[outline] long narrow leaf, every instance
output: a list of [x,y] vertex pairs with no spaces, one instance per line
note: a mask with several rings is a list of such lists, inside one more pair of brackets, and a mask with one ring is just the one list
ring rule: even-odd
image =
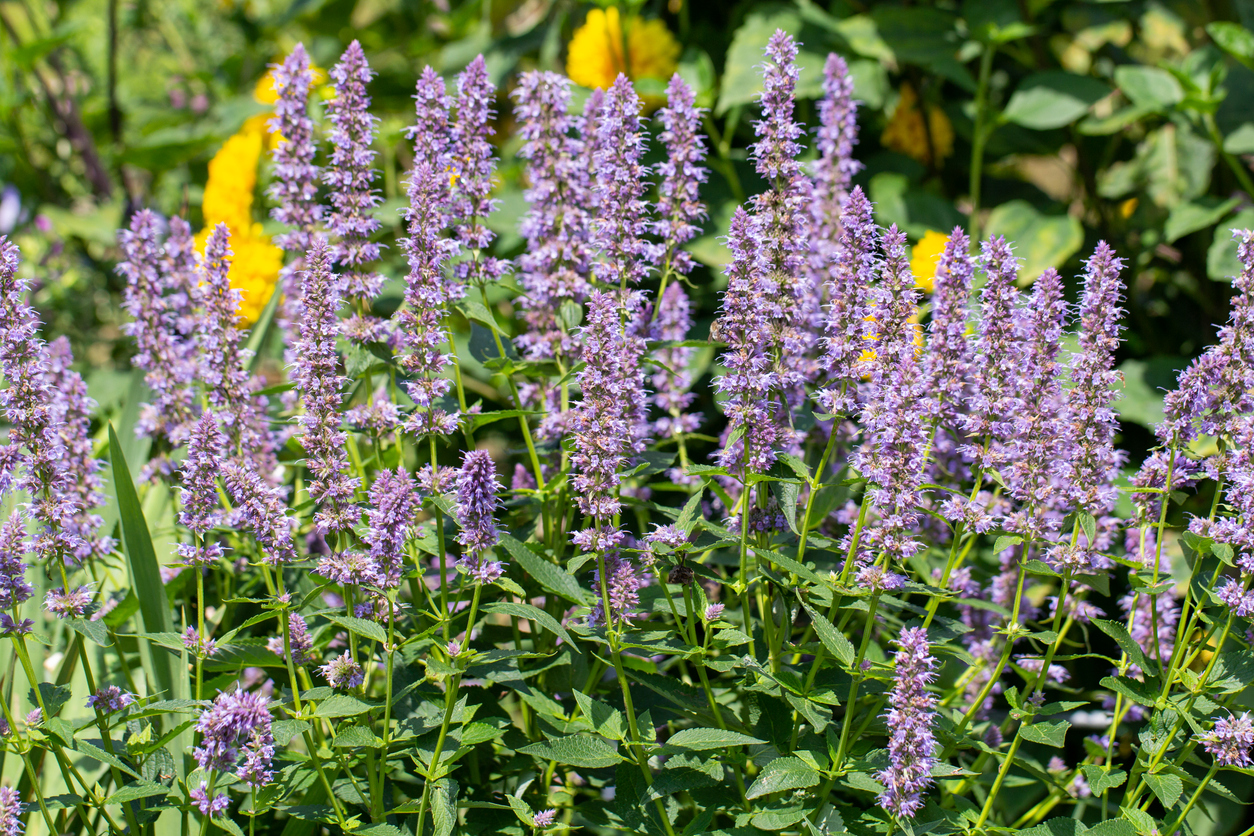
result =
[[[109,433],[113,481],[127,565],[131,582],[139,601],[139,615],[145,633],[174,632],[174,624],[148,526],[120,443],[111,425]],[[189,697],[187,678],[179,669],[176,658],[163,648],[155,648],[146,640],[140,642],[141,651],[145,654],[154,680],[155,689],[166,699],[185,699]],[[185,731],[174,751],[190,751],[192,736]],[[165,718],[166,725],[172,727],[177,720],[173,716]],[[182,759],[175,758],[182,778]]]

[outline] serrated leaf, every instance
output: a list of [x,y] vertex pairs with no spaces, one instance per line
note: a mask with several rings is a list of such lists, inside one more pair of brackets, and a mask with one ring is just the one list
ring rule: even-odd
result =
[[1027,740],[1060,749],[1065,747],[1065,736],[1070,724],[1067,720],[1052,722],[1038,722],[1029,724],[1022,728],[1021,733],[1022,737]]
[[800,489],[799,483],[788,481],[777,481],[771,484],[772,493],[775,497],[791,531],[795,534],[799,533],[797,529],[797,505]]
[[775,759],[766,765],[746,793],[746,798],[750,800],[784,790],[806,788],[817,785],[821,779],[820,773],[808,764],[796,757],[789,756]]
[[169,795],[169,788],[157,783],[145,781],[140,781],[125,785],[108,797],[104,803],[109,804],[120,804],[145,798]]
[[329,620],[354,634],[382,643],[387,643],[387,634],[384,628],[378,623],[365,619],[340,615],[327,615]]
[[698,751],[704,751],[744,745],[765,744],[763,740],[734,731],[709,728],[693,728],[682,730],[671,736],[666,742],[666,747]]
[[1131,661],[1144,670],[1150,671],[1155,669],[1143,650],[1130,635],[1124,624],[1108,620],[1093,618],[1092,623],[1114,640]]
[[573,693],[583,714],[595,732],[613,740],[621,741],[625,739],[625,719],[622,712],[577,690]]
[[336,733],[332,745],[337,748],[375,747],[377,740],[376,736],[367,726],[355,725],[339,729]]
[[344,694],[334,694],[317,705],[315,716],[327,718],[335,718],[355,716],[365,713],[376,706]]
[[1123,769],[1111,769],[1093,764],[1086,764],[1081,767],[1087,781],[1094,796],[1099,797],[1108,789],[1119,787],[1126,781],[1127,774]]
[[548,613],[533,605],[511,602],[495,602],[484,607],[484,612],[491,613],[502,613],[533,621],[561,638],[568,644],[574,645],[574,641],[565,627]]
[[515,538],[507,534],[501,534],[501,543],[509,553],[520,565],[526,574],[538,582],[541,587],[573,603],[581,605],[585,603],[582,587],[575,578],[544,558],[536,554]]
[[847,638],[822,614],[808,604],[803,604],[814,625],[816,633],[827,650],[845,666],[852,666],[856,658],[856,651]]
[[612,766],[624,761],[611,744],[602,738],[584,734],[577,734],[537,743],[519,749],[519,751],[543,760],[551,760],[561,764],[587,768],[602,768]]
[[1146,783],[1165,807],[1171,808],[1179,801],[1184,789],[1181,779],[1175,775],[1164,773],[1145,773],[1144,778]]
[[457,804],[458,786],[457,782],[447,776],[436,781],[434,796],[432,803],[432,812],[434,831],[435,836],[450,836],[457,823]]

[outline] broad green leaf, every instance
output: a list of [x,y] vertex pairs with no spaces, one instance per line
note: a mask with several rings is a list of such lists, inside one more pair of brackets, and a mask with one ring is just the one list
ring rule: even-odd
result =
[[523,753],[531,755],[543,761],[551,760],[561,764],[587,768],[602,768],[612,766],[624,760],[609,742],[599,737],[585,734],[577,734],[529,745],[518,750]]
[[362,714],[375,707],[372,703],[365,702],[344,694],[336,694],[318,703],[314,716],[329,718],[350,717]]
[[762,744],[766,741],[734,731],[709,728],[693,728],[682,730],[671,736],[666,742],[666,747],[698,751],[726,748],[734,746]]
[[746,793],[746,797],[750,800],[779,791],[812,787],[817,785],[821,779],[821,774],[811,766],[797,757],[788,756],[777,758],[766,765]]
[[533,605],[510,602],[496,602],[483,607],[485,613],[500,613],[534,621],[541,626],[558,636],[568,644],[574,644],[573,639],[565,627],[548,613]]
[[432,802],[432,816],[435,836],[450,836],[457,825],[457,807],[458,785],[456,781],[449,777],[440,778],[435,784],[434,795]]
[[1046,215],[1025,200],[1012,200],[998,206],[990,212],[986,232],[989,236],[1000,235],[1015,243],[1015,255],[1021,262],[1020,281],[1027,282],[1034,280],[1049,267],[1059,268],[1083,245],[1083,230],[1080,221],[1068,215]]
[[1152,664],[1142,649],[1130,635],[1125,626],[1121,623],[1108,620],[1094,618],[1091,622],[1114,640],[1133,663],[1144,670],[1153,670]]
[[541,587],[573,603],[582,605],[585,601],[583,589],[575,578],[543,557],[536,554],[515,538],[507,534],[502,534],[501,542],[513,558],[517,560],[524,572],[539,583]]
[[1126,781],[1127,773],[1121,769],[1105,767],[1093,764],[1086,764],[1081,767],[1085,777],[1089,784],[1094,796],[1099,797],[1108,789],[1119,787]]
[[1038,722],[1027,725],[1021,731],[1023,738],[1027,740],[1060,749],[1065,747],[1065,736],[1070,724],[1067,720],[1053,722]]
[[[770,36],[779,28],[796,35],[801,29],[800,14],[790,9],[778,8],[773,10],[751,12],[734,34],[726,55],[725,68],[715,112],[715,116],[721,116],[734,106],[754,104],[763,90],[761,67],[765,59],[764,51]],[[797,98],[811,98],[821,95],[825,54],[807,51],[803,48],[798,52],[797,65],[800,70],[796,92]]]
[[826,616],[808,604],[803,605],[810,616],[820,640],[828,651],[846,667],[852,666],[856,657],[856,651],[848,639],[828,620]]
[[1159,68],[1135,64],[1126,64],[1116,67],[1114,76],[1117,85],[1133,104],[1141,108],[1162,111],[1175,105],[1183,100],[1184,92],[1178,80],[1170,73]]
[[338,730],[334,737],[333,746],[337,748],[347,748],[374,747],[377,743],[377,738],[368,727],[360,725],[353,725]]
[[1241,273],[1242,265],[1237,254],[1238,242],[1234,235],[1234,231],[1254,229],[1254,208],[1243,210],[1234,217],[1219,225],[1215,231],[1212,244],[1207,254],[1207,273],[1212,280],[1229,282]]
[[1009,122],[1036,130],[1045,130],[1063,127],[1083,116],[1094,103],[1109,94],[1110,89],[1095,79],[1061,71],[1046,71],[1029,76],[1018,87],[1007,103],[1003,116]]
[[357,635],[383,643],[387,642],[387,633],[384,627],[375,622],[364,619],[349,616],[337,615],[327,615],[328,619],[334,623]]
[[1164,238],[1167,243],[1172,243],[1184,236],[1210,227],[1218,223],[1235,208],[1240,204],[1239,198],[1231,198],[1227,200],[1207,195],[1192,201],[1183,202],[1172,207],[1164,227]]
[[613,740],[621,741],[625,739],[626,722],[622,712],[603,702],[576,690],[574,696],[585,718],[595,732]]
[[1129,359],[1119,366],[1124,379],[1123,395],[1114,403],[1121,420],[1137,423],[1152,430],[1164,419],[1163,404],[1163,393],[1152,387],[1146,382],[1146,373],[1150,365],[1143,360]]
[[1171,808],[1178,802],[1183,792],[1183,784],[1180,778],[1174,775],[1166,773],[1145,773],[1144,778],[1145,782],[1165,807]]
[[1254,34],[1240,24],[1226,21],[1219,21],[1207,25],[1206,31],[1218,46],[1247,67],[1254,69]]
[[158,783],[144,781],[140,781],[123,786],[106,799],[105,804],[119,804],[145,798],[168,795],[171,789]]

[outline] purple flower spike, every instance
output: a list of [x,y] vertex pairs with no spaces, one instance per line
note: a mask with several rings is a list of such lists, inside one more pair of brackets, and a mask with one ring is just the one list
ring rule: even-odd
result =
[[121,710],[133,704],[136,700],[136,696],[114,685],[100,687],[95,693],[88,697],[87,705],[107,714]]
[[347,434],[343,431],[340,410],[343,399],[340,391],[346,380],[339,372],[339,360],[335,345],[340,297],[330,266],[327,244],[321,236],[315,236],[306,258],[307,269],[302,272],[302,288],[297,340],[294,346],[295,362],[294,378],[297,388],[303,395],[305,410],[297,419],[303,429],[302,440],[307,457],[306,464],[311,476],[308,491],[317,506],[315,521],[322,532],[347,531],[360,520],[360,513],[352,503],[360,480],[347,474]]
[[223,462],[223,451],[226,441],[218,426],[216,417],[211,410],[205,410],[194,426],[187,444],[187,457],[182,466],[182,481],[180,523],[196,534],[202,536],[216,524],[219,505],[219,496],[217,490],[217,477],[221,470]]
[[351,690],[361,685],[364,681],[364,676],[361,668],[350,655],[348,651],[344,651],[339,657],[334,657],[320,668],[321,673],[331,687],[338,690]]
[[26,566],[23,560],[26,551],[25,540],[25,523],[20,512],[14,509],[0,530],[0,609],[9,610],[29,599],[34,593],[33,588],[26,579]]
[[1030,300],[1016,315],[1019,390],[1016,396],[1019,411],[1013,416],[1007,468],[1004,475],[1009,493],[1023,508],[1010,516],[1009,527],[1027,537],[1038,540],[1051,535],[1051,510],[1057,498],[1057,485],[1054,474],[1065,431],[1063,385],[1058,361],[1062,336],[1066,320],[1066,310],[1061,279],[1056,270],[1049,268],[1037,280]]
[[495,517],[496,510],[501,504],[498,495],[500,487],[497,477],[496,468],[491,456],[485,449],[466,452],[457,479],[457,516],[461,529],[457,539],[468,554],[477,554],[499,543],[499,532]]
[[271,212],[273,219],[289,226],[291,230],[275,237],[275,242],[286,251],[301,256],[310,248],[312,231],[321,223],[324,208],[317,198],[320,170],[314,163],[316,150],[313,138],[313,123],[308,114],[308,102],[313,75],[306,49],[298,43],[282,64],[274,65],[272,73],[278,98],[275,104],[275,114],[268,124],[270,132],[283,137],[273,149],[274,179],[267,193],[275,205]]
[[1180,375],[1177,389],[1167,394],[1164,401],[1166,419],[1156,430],[1161,443],[1170,444],[1173,438],[1182,446],[1200,435],[1222,436],[1231,434],[1235,416],[1254,410],[1251,392],[1254,392],[1254,233],[1249,230],[1234,230],[1242,271],[1232,282],[1236,290],[1227,324],[1219,330],[1219,342],[1211,346]]
[[282,489],[268,484],[246,464],[232,461],[225,464],[222,469],[224,481],[229,494],[236,504],[235,512],[242,525],[252,530],[263,553],[262,560],[272,566],[287,564],[297,559],[293,539],[294,520],[286,515],[287,506]]
[[201,745],[192,752],[201,770],[233,771],[240,756],[240,746],[257,734],[267,737],[271,732],[272,718],[266,696],[237,690],[219,693],[208,710],[201,714],[196,729],[202,736]]
[[621,73],[605,96],[604,109],[598,128],[596,165],[597,175],[596,189],[600,212],[594,227],[594,242],[602,258],[594,267],[595,276],[605,284],[616,287],[635,287],[648,273],[651,248],[645,238],[649,206],[644,197],[649,172],[642,162],[646,144],[641,115],[642,104],[630,80]]
[[68,593],[63,586],[48,591],[45,596],[45,608],[55,616],[62,619],[71,618],[80,618],[84,616],[92,602],[93,597],[90,589],[86,586],[80,586]]
[[1013,419],[1017,412],[1017,353],[1014,328],[1014,315],[1020,295],[1015,286],[1018,264],[1008,243],[1000,235],[983,244],[980,265],[988,277],[981,294],[981,316],[972,370],[973,388],[962,427],[968,439],[963,451],[978,467],[995,466],[1005,459],[1001,444],[1013,433]]
[[208,781],[202,781],[199,786],[189,791],[189,798],[196,806],[202,815],[212,818],[223,816],[229,807],[229,799],[225,793],[214,793],[210,795]]
[[450,199],[447,142],[440,132],[431,130],[430,122],[447,121],[447,100],[442,79],[428,66],[417,83],[417,126],[410,132],[415,141],[415,163],[408,182],[409,205],[405,213],[408,237],[400,242],[409,266],[404,303],[397,316],[398,363],[407,376],[406,389],[416,408],[403,427],[416,435],[449,434],[456,431],[458,416],[446,412],[436,405],[453,384],[442,372],[449,362],[442,349],[449,340],[444,320],[449,302],[462,296],[464,290],[445,276],[446,263],[458,251],[458,245],[443,234],[447,225]]
[[1239,715],[1234,715],[1216,720],[1211,731],[1198,737],[1204,749],[1215,759],[1215,763],[1222,767],[1248,768],[1254,765],[1254,761],[1251,757],[1251,751],[1254,747],[1254,720],[1247,711]]
[[887,788],[878,798],[879,805],[891,815],[900,819],[912,819],[923,805],[923,794],[934,782],[930,774],[935,758],[936,743],[932,729],[935,718],[935,698],[927,689],[935,676],[936,660],[930,654],[926,631],[919,626],[903,630],[898,642],[900,648],[895,657],[894,685],[889,694],[890,710],[884,715],[889,731],[888,746],[890,765],[875,776]]
[[25,826],[21,818],[23,807],[20,793],[14,788],[7,786],[0,786],[0,833],[4,836],[22,836]]
[[655,260],[663,271],[669,270],[686,275],[693,269],[692,255],[680,247],[700,233],[699,222],[706,218],[706,209],[699,196],[700,185],[706,181],[709,170],[702,165],[706,157],[705,139],[700,130],[702,110],[696,107],[694,93],[679,75],[675,74],[667,87],[667,105],[659,111],[656,117],[663,129],[660,138],[667,150],[667,160],[657,168],[661,178],[657,211],[659,219],[651,224],[651,232],[661,240]]
[[738,206],[731,219],[727,242],[733,256],[727,269],[728,285],[712,337],[724,341],[727,347],[720,360],[729,373],[714,380],[715,389],[728,394],[722,405],[728,419],[728,436],[739,433],[740,439],[724,445],[718,454],[718,464],[733,473],[767,471],[773,463],[781,432],[776,420],[778,376],[772,372],[770,352],[773,342],[765,295],[758,281],[753,262],[753,242],[750,237],[751,217]]
[[839,241],[827,293],[829,300],[822,363],[826,372],[828,384],[818,395],[816,399],[821,409],[830,414],[848,416],[855,410],[857,401],[856,392],[861,377],[860,360],[867,347],[864,334],[868,314],[867,297],[876,273],[880,233],[874,222],[872,205],[859,186],[854,188],[841,216]]
[[[382,225],[372,214],[382,200],[374,186],[376,172],[372,166],[375,156],[372,146],[377,130],[378,119],[369,113],[370,99],[365,89],[374,75],[367,62],[359,42],[354,39],[330,73],[337,95],[326,104],[331,126],[330,136],[331,158],[323,177],[330,190],[331,210],[326,227],[335,242],[330,251],[332,262],[343,269],[342,286],[344,293],[360,308],[367,308],[381,289],[384,277],[368,269],[380,257],[380,246],[370,238]],[[382,337],[379,320],[359,314],[357,319],[345,325],[345,335],[365,340],[376,340]]]
[[[1079,350],[1071,359],[1071,386],[1066,396],[1068,430],[1060,457],[1063,492],[1072,507],[1099,517],[1114,507],[1117,495],[1114,484],[1127,453],[1114,448],[1114,438],[1119,426],[1113,405],[1118,395],[1116,387],[1122,380],[1122,374],[1114,369],[1114,354],[1120,342],[1120,321],[1123,315],[1120,273],[1122,262],[1103,240],[1086,264],[1079,319]],[[1102,560],[1096,544],[1089,544],[1082,538],[1076,549],[1059,547],[1050,555],[1064,567],[1075,569],[1098,568]]]
[[370,496],[372,509],[367,512],[368,526],[364,539],[369,547],[369,554],[383,588],[396,588],[400,583],[404,560],[404,546],[411,530],[419,499],[412,477],[401,467],[394,471],[386,470],[380,471],[371,487]]
[[209,406],[218,414],[228,441],[225,453],[228,458],[244,455],[259,474],[272,474],[277,467],[277,458],[267,422],[265,398],[255,394],[261,383],[251,378],[246,367],[251,355],[243,343],[247,333],[237,327],[240,292],[230,286],[230,232],[226,225],[219,223],[208,236],[200,272],[204,310],[197,337],[201,357],[200,372]]
[[924,398],[922,374],[916,344],[917,326],[909,321],[916,308],[916,293],[906,257],[905,235],[893,227],[884,236],[886,256],[880,286],[875,290],[872,329],[875,339],[875,355],[868,365],[870,382],[860,416],[868,443],[858,450],[856,460],[859,470],[872,484],[870,497],[881,518],[881,525],[864,540],[865,546],[876,548],[901,561],[915,555],[923,545],[911,537],[918,522],[919,491],[929,434],[925,414],[917,407]]
[[587,150],[585,141],[573,135],[577,120],[569,111],[571,81],[555,73],[531,71],[523,74],[514,92],[516,117],[520,120],[519,136],[524,142],[517,155],[526,162],[527,189],[523,192],[529,207],[518,227],[527,244],[518,259],[518,279],[525,292],[521,300],[526,331],[516,341],[528,358],[543,359],[559,356],[571,357],[577,344],[562,316],[563,302],[582,303],[588,295],[592,260],[591,225],[592,180],[583,158]]
[[950,431],[956,431],[961,410],[969,395],[967,382],[973,360],[971,345],[967,338],[967,325],[974,267],[969,251],[969,241],[961,227],[955,227],[939,259],[934,282],[933,303],[925,368],[929,413]]
[[604,559],[605,565],[607,598],[601,598],[600,569],[594,575],[594,590],[598,599],[593,603],[589,616],[589,623],[594,626],[606,626],[607,609],[610,623],[618,623],[631,616],[639,605],[639,590],[646,585],[647,579],[641,575],[634,562],[616,550],[606,552]]
[[817,228],[833,240],[839,228],[839,217],[843,206],[847,200],[853,177],[864,167],[852,157],[858,141],[857,102],[853,97],[854,87],[845,59],[835,53],[829,53],[824,66],[824,96],[819,105],[820,128],[817,133],[818,160],[814,163],[815,196],[814,209],[818,223]]
[[454,265],[455,279],[464,286],[483,284],[497,280],[505,271],[508,264],[494,257],[482,255],[496,236],[486,225],[486,220],[495,210],[497,201],[491,198],[496,166],[491,138],[495,133],[492,123],[495,116],[494,103],[496,89],[489,78],[484,58],[479,54],[457,78],[456,113],[450,133],[453,180],[452,212],[455,222],[457,239],[466,250],[476,253],[476,257]]
[[796,42],[780,29],[768,41],[764,71],[764,90],[760,98],[762,118],[754,123],[757,140],[749,150],[758,174],[769,184],[766,190],[752,197],[754,273],[772,324],[774,364],[780,390],[787,397],[776,412],[782,439],[790,442],[788,407],[805,399],[804,383],[816,378],[819,371],[817,360],[821,314],[819,287],[802,276],[810,246],[805,233],[810,185],[797,158],[802,148],[800,141],[805,129],[794,120],[795,88],[799,73]]
[[[686,412],[697,397],[691,390],[695,381],[691,366],[695,349],[683,347],[657,349],[655,356],[658,365],[650,380],[655,392],[654,402],[663,415],[653,425],[653,433],[660,438],[669,438],[694,432],[700,427],[701,415]],[[674,283],[667,286],[659,302],[652,328],[652,338],[661,341],[684,341],[692,325],[691,302],[681,283]]]
[[163,222],[152,210],[144,209],[132,215],[129,229],[119,231],[118,239],[126,259],[118,264],[118,271],[127,281],[124,306],[134,321],[123,325],[123,332],[135,339],[137,352],[133,360],[136,366],[145,370],[145,381],[153,393],[153,403],[143,405],[143,419],[136,424],[136,432],[173,439],[180,437],[182,427],[194,418],[192,385],[196,372],[193,345],[180,331],[179,317],[185,314],[188,300],[169,283],[180,278],[166,273],[160,238]]
[[[308,633],[307,623],[303,617],[296,613],[289,613],[289,642],[293,664],[300,666],[304,665],[309,661],[313,645],[312,637]],[[284,657],[283,637],[281,635],[271,637],[267,642],[267,649],[279,656]]]

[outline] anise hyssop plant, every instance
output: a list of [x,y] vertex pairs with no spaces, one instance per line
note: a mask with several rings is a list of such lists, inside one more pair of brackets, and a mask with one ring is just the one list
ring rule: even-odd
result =
[[[1039,832],[1192,833],[1254,775],[1254,720],[1238,706],[1254,672],[1254,233],[1236,232],[1242,264],[1229,322],[1167,397],[1157,446],[1138,468],[1116,444],[1124,262],[1099,242],[1072,288],[1051,268],[1024,290],[1012,242],[951,234],[931,276],[913,276],[905,232],[879,226],[858,176],[856,101],[844,61],[828,57],[817,130],[795,120],[798,44],[778,31],[767,47],[751,162],[763,185],[729,220],[724,290],[703,286],[689,247],[705,226],[703,113],[678,75],[652,118],[625,76],[575,106],[571,82],[550,72],[522,73],[509,94],[525,188],[521,253],[507,261],[496,237],[498,92],[481,57],[449,84],[429,67],[418,78],[401,238],[391,242],[380,219],[368,58],[355,41],[329,73],[333,95],[311,97],[314,72],[302,46],[277,67],[269,196],[286,263],[275,294],[251,329],[241,321],[230,230],[137,210],[118,236],[138,384],[116,425],[96,413],[63,339],[42,336],[17,248],[0,237],[0,398],[10,437],[0,449],[0,622],[5,649],[0,830],[5,834],[357,833],[378,836],[564,832],[853,834]],[[718,294],[717,319],[694,324],[701,302]]]

